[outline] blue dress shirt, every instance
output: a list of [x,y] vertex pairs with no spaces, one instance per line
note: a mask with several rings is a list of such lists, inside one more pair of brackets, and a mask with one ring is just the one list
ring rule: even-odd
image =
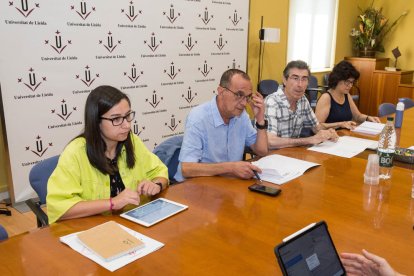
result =
[[192,109],[187,118],[185,129],[184,138],[179,158],[179,164],[174,178],[178,181],[184,181],[181,170],[181,162],[190,162],[213,163],[239,161],[242,160],[245,146],[250,146],[256,142],[257,131],[252,125],[251,121],[246,111],[239,116],[230,119],[229,124],[225,124],[220,114],[217,105],[215,96],[211,101],[207,102]]

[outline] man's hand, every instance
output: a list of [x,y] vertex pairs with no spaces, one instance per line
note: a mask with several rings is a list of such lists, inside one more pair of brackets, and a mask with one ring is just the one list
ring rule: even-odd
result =
[[376,255],[372,254],[365,250],[362,250],[362,254],[348,253],[340,253],[341,260],[348,275],[352,276],[355,275],[378,276],[394,276],[401,275],[393,269],[385,259]]
[[319,130],[314,136],[310,137],[312,139],[310,139],[312,144],[318,144],[323,142],[327,140],[332,140],[330,141],[336,142],[339,138],[339,137],[334,129],[329,129],[325,130]]
[[248,162],[240,161],[236,162],[232,162],[228,164],[231,166],[231,174],[239,178],[246,179],[251,179],[254,175],[254,174],[253,170],[259,173],[261,173],[262,172],[260,168]]
[[265,108],[263,96],[259,93],[258,92],[254,92],[252,95],[252,100],[250,103],[252,109],[256,120],[259,124],[264,124],[264,118]]

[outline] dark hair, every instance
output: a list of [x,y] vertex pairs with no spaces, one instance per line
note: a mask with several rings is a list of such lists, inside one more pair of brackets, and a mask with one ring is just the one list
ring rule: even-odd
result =
[[226,89],[229,85],[233,76],[236,75],[241,75],[243,79],[248,80],[250,81],[250,77],[243,71],[238,69],[229,69],[222,74],[219,85],[222,87],[226,87]]
[[309,67],[306,62],[305,62],[301,60],[294,60],[296,61],[291,61],[288,63],[283,71],[283,75],[285,79],[288,79],[290,71],[290,69],[294,68],[303,70],[307,70],[308,72],[309,77],[311,74]]
[[339,81],[348,80],[346,79],[352,78],[358,81],[360,74],[352,64],[344,60],[340,62],[334,67],[332,71],[329,75],[328,82],[328,87],[330,88],[334,88],[338,85]]
[[[84,118],[85,125],[84,132],[80,136],[85,138],[87,155],[90,163],[101,172],[105,174],[113,174],[115,169],[108,161],[106,155],[105,157],[106,144],[102,137],[100,128],[101,116],[111,109],[114,106],[124,99],[131,105],[128,96],[119,90],[111,86],[104,85],[97,87],[91,91],[86,101],[85,107]],[[135,155],[130,133],[125,141],[118,143],[117,150],[118,154],[124,144],[125,145],[127,164],[128,168],[134,167],[135,163]]]

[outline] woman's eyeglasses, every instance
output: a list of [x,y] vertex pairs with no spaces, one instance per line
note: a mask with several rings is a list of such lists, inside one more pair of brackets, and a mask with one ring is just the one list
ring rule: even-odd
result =
[[127,122],[131,122],[135,117],[135,111],[131,111],[131,112],[124,116],[115,117],[113,118],[109,118],[101,117],[101,119],[107,120],[112,122],[113,126],[117,126],[121,125],[124,121],[125,119]]

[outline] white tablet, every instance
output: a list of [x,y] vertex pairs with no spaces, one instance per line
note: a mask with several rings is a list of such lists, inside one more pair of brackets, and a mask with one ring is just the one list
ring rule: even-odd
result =
[[148,227],[153,225],[167,218],[187,209],[188,206],[163,198],[159,198],[155,200],[131,210],[121,214],[120,216],[127,219]]

